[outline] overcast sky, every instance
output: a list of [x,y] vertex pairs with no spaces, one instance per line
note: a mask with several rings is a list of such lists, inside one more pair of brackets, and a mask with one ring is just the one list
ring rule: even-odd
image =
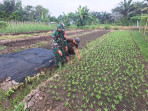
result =
[[[87,6],[88,9],[90,9],[90,11],[99,11],[97,12],[104,11],[111,12],[111,10],[117,6],[118,6],[118,4],[122,1],[124,0],[22,0],[22,2],[23,6],[30,5],[34,6],[41,5],[45,8],[49,9],[49,11],[51,15],[51,16],[55,16],[58,17],[61,13],[62,15],[64,11],[65,14],[68,14],[70,12],[75,12],[79,6],[79,5],[83,6]],[[142,0],[133,0],[133,2],[138,1],[144,1]],[[4,0],[0,0],[1,3]]]

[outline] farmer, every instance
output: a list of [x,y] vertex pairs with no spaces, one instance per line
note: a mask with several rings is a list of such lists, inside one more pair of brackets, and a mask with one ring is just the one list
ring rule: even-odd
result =
[[70,54],[68,55],[71,55],[71,60],[75,59],[74,58],[75,52],[74,53],[74,48],[75,46],[77,56],[80,61],[79,51],[78,48],[80,41],[80,39],[78,37],[74,39],[70,38],[67,38],[68,54],[65,55],[68,57],[66,57],[68,62],[70,62],[69,58],[70,57],[66,55]]
[[64,63],[66,60],[66,55],[64,54],[68,54],[66,52],[68,51],[67,42],[67,40],[65,36],[65,29],[66,31],[65,26],[63,23],[59,23],[61,24],[57,25],[57,29],[51,34],[53,39],[52,46],[53,51],[56,59],[56,64],[58,68],[59,64],[59,63],[64,64]]

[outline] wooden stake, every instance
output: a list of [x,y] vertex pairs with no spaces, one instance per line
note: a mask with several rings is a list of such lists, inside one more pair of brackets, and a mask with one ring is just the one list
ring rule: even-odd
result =
[[144,35],[145,37],[145,33],[147,28],[148,17],[147,19],[144,31]]

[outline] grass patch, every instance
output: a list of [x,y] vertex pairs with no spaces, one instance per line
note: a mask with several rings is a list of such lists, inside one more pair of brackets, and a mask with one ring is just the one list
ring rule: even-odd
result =
[[49,32],[45,33],[37,33],[31,34],[27,34],[13,35],[6,35],[0,36],[0,40],[10,40],[22,38],[30,38],[36,36],[46,35],[50,35],[51,33],[52,32]]
[[0,50],[3,50],[7,48],[7,46],[0,46]]
[[40,47],[48,44],[48,42],[44,41],[42,42],[40,42],[33,45],[33,47]]
[[135,41],[139,48],[145,59],[148,65],[148,42],[147,37],[144,37],[142,33],[143,32],[139,32],[137,31],[135,32],[130,32]]
[[57,27],[55,23],[54,25],[49,25],[42,23],[26,22],[16,22],[18,23],[13,22],[9,22],[8,25],[8,27],[4,29],[2,29],[1,28],[0,33],[16,33],[25,32],[40,31],[52,30],[57,29],[55,28]]
[[80,37],[86,35],[91,34],[89,33],[94,33],[92,32],[87,32],[85,33],[84,33],[77,35],[70,36],[70,38]]
[[105,26],[104,27],[105,30],[110,30],[111,28],[111,26],[107,25]]
[[118,27],[116,26],[115,25],[114,30],[118,30]]

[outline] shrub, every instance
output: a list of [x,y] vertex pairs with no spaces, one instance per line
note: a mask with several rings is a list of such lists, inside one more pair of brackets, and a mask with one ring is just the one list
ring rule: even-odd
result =
[[118,27],[116,26],[115,25],[114,30],[118,30]]
[[107,30],[111,29],[111,26],[107,25],[103,27],[105,28],[103,29]]
[[0,21],[0,29],[8,27],[8,23],[3,21]]

